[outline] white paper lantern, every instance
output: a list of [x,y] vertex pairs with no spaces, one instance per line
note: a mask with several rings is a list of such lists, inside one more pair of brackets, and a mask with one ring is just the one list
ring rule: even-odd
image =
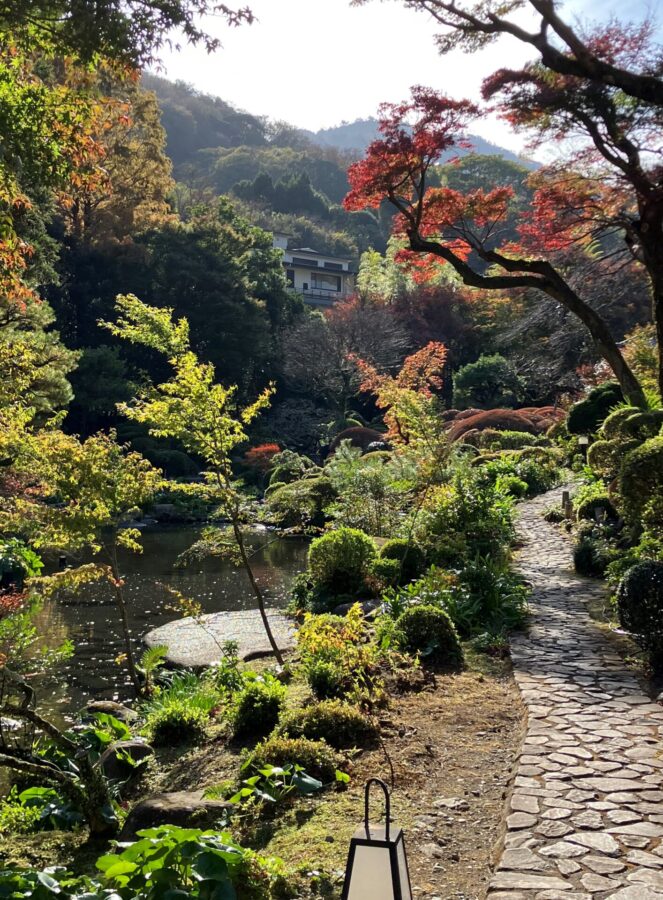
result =
[[[342,900],[411,900],[412,896],[405,848],[402,829],[390,826],[390,801],[388,787],[379,779],[373,778],[366,783],[364,824],[357,829],[350,843]],[[371,825],[369,819],[369,792],[372,784],[376,784],[383,790],[385,798],[385,827]]]

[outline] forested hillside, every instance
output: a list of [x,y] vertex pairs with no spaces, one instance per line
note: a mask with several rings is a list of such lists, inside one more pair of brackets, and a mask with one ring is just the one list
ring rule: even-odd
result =
[[[156,93],[167,138],[167,153],[173,162],[175,177],[195,191],[206,190],[219,194],[230,194],[239,200],[252,221],[268,229],[284,231],[292,235],[293,245],[312,246],[323,252],[356,255],[370,248],[384,251],[391,229],[391,213],[386,209],[374,212],[348,213],[340,205],[349,188],[346,172],[348,167],[377,135],[377,120],[372,118],[314,132],[297,129],[287,123],[270,121],[235,109],[220,98],[201,93],[180,82],[174,83],[153,75],[143,75],[143,86]],[[468,135],[475,154],[499,156],[523,168],[522,176],[532,164],[476,135]],[[462,148],[446,155],[469,155],[470,151]]]

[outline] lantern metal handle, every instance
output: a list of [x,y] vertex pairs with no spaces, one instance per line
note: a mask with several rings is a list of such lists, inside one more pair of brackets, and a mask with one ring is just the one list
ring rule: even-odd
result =
[[365,789],[365,809],[364,822],[367,835],[369,835],[369,797],[371,785],[376,784],[381,788],[384,794],[385,802],[386,830],[386,840],[389,841],[390,831],[390,799],[389,790],[385,782],[378,778],[371,778],[366,782]]

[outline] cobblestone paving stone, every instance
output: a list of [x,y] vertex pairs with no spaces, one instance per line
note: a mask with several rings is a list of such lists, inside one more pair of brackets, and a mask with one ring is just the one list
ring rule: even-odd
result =
[[588,613],[586,600],[603,592],[602,585],[577,577],[572,569],[570,545],[556,527],[544,521],[541,512],[561,500],[561,488],[523,504],[518,528],[524,546],[518,557],[517,567],[532,585],[530,630],[511,641],[515,678],[528,711],[528,723],[508,809],[504,850],[489,885],[488,900],[652,900],[663,897],[663,707],[649,699]]

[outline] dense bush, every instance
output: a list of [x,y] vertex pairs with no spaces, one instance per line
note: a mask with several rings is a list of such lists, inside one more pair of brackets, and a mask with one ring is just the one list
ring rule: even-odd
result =
[[200,740],[205,737],[206,728],[209,718],[203,710],[190,705],[183,699],[174,699],[169,704],[158,707],[148,715],[146,722],[146,730],[150,742],[156,746],[176,746],[181,744]]
[[281,727],[282,733],[292,737],[303,737],[313,740],[323,740],[336,749],[342,749],[357,746],[363,746],[373,743],[379,734],[379,730],[375,722],[355,707],[337,700],[325,700],[299,710],[291,714]]
[[257,745],[247,758],[249,764],[259,768],[269,765],[281,766],[292,765],[300,765],[308,774],[324,783],[329,783],[335,780],[336,771],[344,767],[344,759],[324,741],[316,741],[303,737],[296,738],[280,735],[272,735]]
[[587,453],[587,463],[593,472],[600,477],[612,480],[618,473],[624,453],[638,445],[636,441],[625,444],[618,440],[606,440],[602,439],[596,441],[589,446]]
[[588,526],[580,530],[574,548],[573,556],[575,570],[579,574],[591,577],[603,577],[609,565],[615,560],[617,553],[611,545],[605,532],[600,526]]
[[606,518],[614,520],[618,518],[618,514],[610,497],[604,486],[599,482],[591,482],[581,488],[573,499],[573,504],[576,515],[579,519],[584,519],[595,521],[595,511],[601,508],[605,510]]
[[422,550],[416,543],[403,539],[394,538],[385,542],[378,553],[381,559],[396,561],[399,565],[400,575],[400,583],[406,583],[420,576],[425,568],[425,556]]
[[619,479],[619,488],[622,498],[625,518],[633,525],[640,525],[644,508],[651,498],[663,494],[663,435],[651,439],[626,454],[622,463]]
[[356,529],[342,527],[336,530],[326,533],[312,542],[308,554],[308,570],[314,583],[338,595],[349,594],[362,590],[376,555],[375,542],[364,533]]
[[619,435],[625,439],[631,439],[641,442],[658,435],[663,425],[663,410],[644,410],[632,411],[631,414],[622,421],[619,430]]
[[491,484],[486,484],[476,472],[460,474],[452,484],[445,484],[430,490],[415,526],[417,541],[424,551],[429,562],[442,567],[459,566],[478,555],[503,557],[514,536],[512,517],[512,500],[496,491]]
[[514,407],[523,396],[524,385],[512,363],[499,354],[482,356],[477,360],[462,367],[454,374],[453,406],[460,409],[468,408],[493,409],[501,407]]
[[343,441],[325,467],[325,473],[330,480],[336,492],[337,498],[329,507],[327,511],[331,517],[341,525],[360,529],[373,536],[381,536],[392,533],[402,517],[404,510],[412,500],[408,480],[404,473],[402,459],[384,451],[374,451],[362,456],[361,450]]
[[284,484],[269,491],[266,498],[269,517],[277,525],[284,528],[322,528],[326,519],[324,509],[335,498],[335,492],[328,478],[321,476],[303,478],[288,484]]
[[264,680],[257,679],[248,683],[235,695],[229,716],[235,737],[260,738],[269,734],[277,725],[285,703],[286,688],[274,678]]
[[329,614],[316,616],[308,614],[298,632],[297,636],[303,671],[314,694],[321,699],[348,697],[371,706],[383,698],[382,684],[379,674],[381,653],[375,642],[370,640],[369,627],[358,604],[354,604],[345,617],[334,616]]
[[22,802],[14,789],[13,793],[0,801],[0,835],[11,834],[28,834],[39,830],[41,822],[41,812],[38,807],[26,805]]
[[615,438],[623,437],[622,426],[632,415],[642,412],[639,408],[630,406],[621,406],[612,411],[604,420],[600,429],[600,436],[607,440],[611,440]]
[[405,610],[397,620],[395,636],[398,644],[407,652],[420,654],[425,664],[447,669],[459,669],[463,662],[462,648],[451,618],[444,610],[432,605],[419,605]]
[[620,622],[622,626],[634,635],[636,639],[650,655],[652,663],[658,668],[663,664],[663,561],[642,561],[629,569],[620,582],[617,593],[617,603]]
[[550,442],[547,437],[540,435],[534,435],[525,431],[488,429],[476,433],[476,437],[464,439],[480,448],[492,450],[516,450],[532,446],[545,446]]
[[269,479],[269,484],[273,485],[278,482],[285,483],[290,483],[302,478],[306,474],[320,471],[309,457],[294,452],[290,450],[285,450],[272,457],[271,462],[273,467]]
[[515,498],[520,499],[526,496],[529,491],[529,484],[521,478],[515,475],[502,475],[497,478],[495,482],[496,489],[500,492],[506,493]]
[[507,564],[491,557],[476,557],[466,564],[459,576],[462,587],[466,588],[467,594],[458,591],[454,596],[456,604],[447,608],[459,631],[463,636],[475,634],[483,630],[498,633],[522,626],[526,616],[528,591],[521,578],[512,571]]
[[[530,450],[503,452],[489,458],[479,457],[473,461],[480,484],[494,486],[503,492],[509,487],[506,478],[514,477],[525,484],[525,493],[530,496],[545,492],[555,486],[559,480],[559,461],[554,451],[543,448],[532,448]],[[513,496],[523,496],[519,485],[514,485]]]
[[374,561],[372,568],[372,575],[382,589],[389,587],[394,587],[400,584],[405,583],[402,577],[401,569],[401,565],[398,560],[379,557]]
[[528,432],[534,435],[543,434],[552,426],[556,424],[564,414],[559,408],[549,407],[525,408],[516,410],[502,409],[495,409],[480,411],[466,411],[466,413],[454,414],[449,431],[449,437],[452,442],[459,440],[470,432],[479,432],[489,429],[504,431]]
[[603,422],[613,408],[624,400],[621,389],[616,382],[607,382],[590,391],[585,399],[577,403],[571,408],[567,421],[568,431],[572,434],[581,434],[595,432]]

